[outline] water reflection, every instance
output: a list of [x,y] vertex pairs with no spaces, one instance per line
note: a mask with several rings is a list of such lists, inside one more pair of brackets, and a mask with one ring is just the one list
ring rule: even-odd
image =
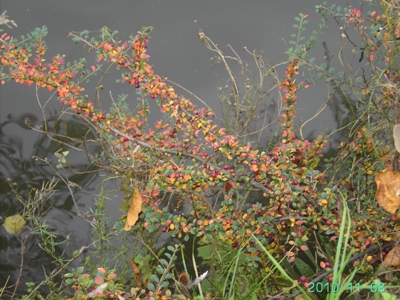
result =
[[[32,130],[29,126],[37,126],[37,117],[31,114],[24,114],[20,115],[9,115],[8,119],[0,125],[0,222],[3,223],[6,217],[23,212],[23,203],[33,196],[32,188],[40,189],[44,182],[52,181],[54,173],[48,164],[32,158],[38,157],[46,160],[55,167],[57,160],[53,153],[60,149],[60,144],[44,135]],[[40,235],[32,233],[33,223],[29,221],[24,230],[18,235],[9,235],[1,225],[0,232],[0,286],[13,286],[20,277],[17,293],[21,295],[26,292],[26,282],[33,282],[37,284],[46,278],[56,266],[53,262],[55,258],[43,250],[40,245],[42,241]],[[55,246],[55,254],[60,255],[64,252],[68,256],[72,251],[86,245],[90,237],[91,228],[87,221],[78,217],[70,192],[66,186],[60,181],[55,187],[57,191],[50,197],[41,210],[42,214],[37,217],[39,222],[46,222],[50,230],[56,233],[55,242],[59,244]],[[98,188],[92,185],[99,178],[97,173],[85,174],[85,172],[94,170],[85,157],[74,154],[71,170],[59,171],[62,176],[73,182],[79,182],[79,185],[85,187],[85,191],[77,189],[72,189],[79,210],[85,211],[92,204],[94,197],[93,189]],[[72,136],[81,137],[88,132],[86,125],[75,119],[68,120],[68,124],[59,122],[54,113],[47,122],[58,134],[64,134],[67,128]],[[2,296],[5,300],[12,294],[14,287],[10,287]],[[20,195],[22,200],[18,200],[15,191]],[[15,192],[10,186],[10,182],[14,184]],[[41,290],[41,293],[46,294],[46,290]],[[20,268],[21,263],[23,265],[21,273]],[[73,238],[69,239],[70,234]]]

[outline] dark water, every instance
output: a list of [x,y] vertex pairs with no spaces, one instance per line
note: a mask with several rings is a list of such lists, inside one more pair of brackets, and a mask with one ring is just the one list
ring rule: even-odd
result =
[[[300,12],[309,14],[309,32],[314,28],[321,17],[313,9],[321,1],[238,1],[227,0],[221,1],[80,1],[75,0],[65,1],[17,1],[5,0],[0,3],[0,11],[7,10],[7,14],[18,24],[18,28],[1,27],[8,33],[17,37],[43,25],[48,26],[49,34],[46,40],[49,48],[48,55],[65,54],[67,62],[87,55],[81,44],[75,45],[67,36],[69,32],[87,29],[94,33],[104,26],[119,31],[119,38],[124,39],[140,30],[142,26],[154,26],[148,51],[157,74],[167,77],[183,86],[201,98],[221,116],[221,107],[218,101],[218,89],[229,77],[219,65],[216,70],[221,83],[216,82],[210,58],[214,56],[200,41],[197,35],[200,28],[229,54],[228,43],[251,64],[252,58],[241,51],[244,46],[251,50],[256,48],[272,65],[286,58],[284,52],[288,47],[289,35],[296,32],[293,28],[294,18]],[[41,126],[43,118],[35,97],[34,89],[10,82],[0,88],[0,216],[3,220],[7,216],[19,213],[22,208],[6,182],[7,177],[18,184],[18,191],[27,198],[31,187],[41,187],[43,180],[51,180],[54,173],[46,164],[33,160],[31,156],[46,157],[53,163],[58,162],[53,154],[61,146],[25,126],[26,117],[33,126]],[[68,244],[60,245],[58,251],[79,249],[90,242],[91,225],[76,215],[76,208],[65,185],[59,184],[59,190],[46,204],[49,210],[44,219],[59,235],[60,241],[70,235]],[[17,236],[10,236],[1,226],[0,231],[0,286],[3,286],[9,276],[9,283],[14,283],[18,275],[21,247]],[[23,280],[39,282],[44,278],[44,270],[51,271],[53,259],[39,249],[36,238],[31,237],[25,249]],[[68,179],[77,183],[82,189],[74,190],[74,196],[81,212],[89,211],[105,174],[78,175],[68,172]],[[325,86],[313,88],[312,93],[303,92],[299,94],[299,123],[314,115],[325,100]],[[335,128],[334,118],[327,109],[305,128],[306,135],[323,133]],[[105,80],[101,96],[108,107],[110,90],[115,96],[121,93],[135,94],[130,86],[115,85],[114,80]],[[340,33],[334,24],[330,24],[334,29],[328,31],[315,51],[315,56],[322,59],[324,55],[323,40],[333,53],[338,46],[335,37]],[[67,161],[77,170],[83,172],[92,170],[85,155],[71,151]],[[45,109],[46,118],[54,118],[60,110],[60,105],[54,98]],[[115,221],[120,215],[119,209],[120,199],[108,202],[109,216]],[[72,130],[79,134],[86,125],[76,120],[70,124]],[[96,94],[94,83],[86,88],[90,98]],[[233,72],[239,72],[238,65],[232,64]],[[48,94],[43,94],[43,101],[47,100]]]

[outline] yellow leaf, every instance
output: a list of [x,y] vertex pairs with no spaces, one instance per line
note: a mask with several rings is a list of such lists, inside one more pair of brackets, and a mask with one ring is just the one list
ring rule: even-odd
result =
[[6,218],[4,223],[3,225],[6,231],[10,234],[17,234],[22,231],[26,223],[26,220],[20,215],[13,215],[15,216],[10,216]]
[[136,223],[139,217],[142,207],[142,197],[139,191],[135,188],[133,192],[130,205],[127,213],[127,217],[125,225],[125,231],[129,231]]

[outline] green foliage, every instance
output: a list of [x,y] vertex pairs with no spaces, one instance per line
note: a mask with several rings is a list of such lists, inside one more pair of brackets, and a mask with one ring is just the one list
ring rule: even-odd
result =
[[[256,64],[257,82],[251,82],[247,66],[238,55],[228,56],[203,32],[199,31],[199,38],[222,62],[229,76],[229,91],[221,92],[221,101],[227,108],[225,112],[226,128],[216,124],[214,114],[208,106],[198,108],[188,99],[177,93],[167,80],[157,75],[150,64],[147,49],[152,28],[145,27],[126,42],[118,40],[117,32],[104,27],[97,37],[87,30],[70,33],[72,40],[95,53],[97,64],[89,67],[92,73],[86,74],[84,59],[72,64],[65,64],[63,56],[57,56],[47,63],[43,57],[47,49],[43,38],[47,31],[39,28],[19,42],[6,34],[1,37],[2,81],[12,79],[20,83],[56,92],[58,99],[87,123],[95,131],[99,152],[91,156],[93,164],[112,173],[112,179],[120,180],[119,190],[124,194],[120,208],[124,215],[130,207],[133,189],[140,190],[143,202],[142,212],[135,227],[118,240],[123,246],[118,250],[110,241],[124,229],[124,217],[112,225],[105,212],[106,195],[103,185],[95,208],[90,210],[96,221],[92,222],[95,254],[111,253],[111,259],[101,259],[101,266],[93,278],[80,267],[66,275],[66,283],[74,289],[74,299],[105,297],[168,297],[173,294],[169,289],[174,283],[178,296],[208,299],[215,297],[244,299],[281,294],[285,296],[301,293],[308,299],[316,298],[311,291],[311,284],[335,282],[339,291],[325,293],[329,300],[356,295],[347,286],[356,279],[362,279],[362,294],[378,275],[377,266],[363,261],[362,255],[372,246],[384,247],[384,243],[395,240],[398,229],[398,215],[393,216],[388,223],[386,214],[375,202],[374,176],[390,163],[397,164],[389,134],[393,124],[399,123],[398,100],[400,24],[397,19],[399,9],[394,3],[379,2],[378,6],[368,6],[369,12],[362,11],[366,6],[348,8],[325,3],[316,7],[322,18],[316,29],[306,36],[307,14],[300,14],[295,19],[294,32],[290,37],[287,61],[268,67],[256,53],[247,51]],[[297,92],[323,80],[335,94],[323,105],[335,108],[340,146],[330,158],[322,156],[331,135],[322,135],[308,140],[303,137],[303,126],[296,126]],[[155,253],[155,245],[161,235],[167,234],[180,241],[197,240],[202,263],[210,268],[210,280],[195,284],[181,283],[176,276],[177,247]],[[105,69],[101,63],[113,66],[120,76],[116,83],[131,85],[136,97],[134,101],[127,95],[120,95],[109,110],[97,108],[84,93],[82,83]],[[257,113],[268,107],[263,91],[270,76],[274,83],[281,107],[275,118],[277,122],[276,133],[266,144],[258,143],[267,125],[253,130]],[[332,55],[324,43],[325,59],[319,62],[312,52],[327,28],[330,19],[339,25],[341,46],[338,55]],[[43,224],[30,217],[36,228],[33,232],[42,234],[42,246],[64,269],[68,263],[56,253],[56,236]],[[48,164],[71,192],[72,183],[56,170],[66,171],[68,150],[55,153],[59,163],[55,169],[46,159],[36,158]],[[125,293],[126,284],[114,281],[116,273],[104,271],[107,265],[115,265],[123,278],[133,269],[137,287]],[[164,116],[153,125],[148,122],[154,103]],[[239,83],[230,66],[232,60],[242,66],[243,83]],[[192,264],[198,278],[197,262],[193,249]],[[280,76],[275,69],[285,65],[285,74]],[[358,70],[354,61],[354,54],[362,65]],[[341,68],[332,67],[332,59],[336,59]],[[347,112],[345,117],[338,113],[341,109]],[[71,80],[79,73],[79,80]]]

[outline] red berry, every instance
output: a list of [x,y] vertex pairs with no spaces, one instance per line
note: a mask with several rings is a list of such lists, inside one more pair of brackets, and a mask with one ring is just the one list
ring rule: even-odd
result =
[[333,277],[331,276],[328,277],[328,281],[330,284],[333,280]]
[[215,171],[213,171],[210,176],[213,178],[216,178],[217,174]]
[[300,277],[300,281],[304,283],[307,282],[307,277],[303,275],[303,276]]
[[251,163],[252,165],[256,165],[257,163],[257,161],[256,160],[252,160]]
[[262,209],[258,209],[257,212],[258,214],[262,214],[263,213]]
[[331,224],[332,226],[332,221],[331,220],[327,220],[326,223],[326,225],[330,226]]
[[238,247],[238,243],[239,245],[238,241],[235,241],[232,245],[233,249],[234,248]]
[[223,168],[224,170],[228,170],[229,169],[229,165],[225,165]]
[[174,148],[175,146],[174,142],[173,144],[172,142],[169,146],[170,148]]
[[176,177],[174,178],[179,178],[181,176],[177,173],[176,172],[174,176]]
[[232,174],[236,172],[235,171],[234,169],[230,169],[230,173]]
[[163,231],[164,233],[167,231],[167,227],[163,227],[162,229],[162,233]]
[[298,181],[296,180],[294,180],[293,183],[294,185],[298,185]]
[[178,167],[174,165],[173,168],[174,172],[175,171],[179,168]]
[[325,266],[327,267],[331,267],[331,263],[329,262],[325,262]]

